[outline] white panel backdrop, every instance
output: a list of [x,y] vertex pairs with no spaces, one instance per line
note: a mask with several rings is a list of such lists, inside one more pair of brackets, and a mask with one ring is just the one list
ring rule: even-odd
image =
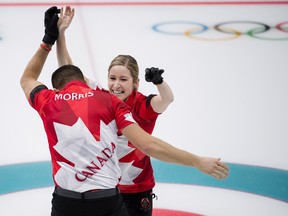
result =
[[[287,41],[278,41],[258,40],[244,35],[234,40],[217,42],[194,40],[185,36],[162,34],[153,31],[152,26],[160,22],[183,21],[199,22],[210,27],[220,22],[240,20],[259,22],[272,26],[287,20],[287,5],[222,5],[147,6],[76,6],[76,15],[67,34],[69,48],[75,64],[82,68],[86,75],[96,79],[105,87],[108,66],[113,57],[121,53],[130,54],[138,60],[141,72],[141,82],[140,91],[147,94],[156,91],[155,87],[143,80],[145,67],[156,66],[165,69],[164,79],[171,85],[175,95],[175,101],[159,119],[154,134],[177,146],[201,155],[220,156],[224,161],[231,162],[258,165],[287,169],[288,164],[287,151],[288,135],[288,104]],[[43,12],[48,6],[33,6],[0,7],[0,32],[1,36],[0,47],[2,77],[1,82],[1,98],[2,126],[0,152],[0,165],[28,161],[49,160],[47,144],[41,121],[35,111],[30,108],[19,86],[19,79],[27,63],[38,47],[43,35]],[[50,55],[40,80],[50,85],[50,75],[57,66],[54,49]],[[288,36],[278,33],[280,37]],[[234,24],[233,28],[240,27]]]

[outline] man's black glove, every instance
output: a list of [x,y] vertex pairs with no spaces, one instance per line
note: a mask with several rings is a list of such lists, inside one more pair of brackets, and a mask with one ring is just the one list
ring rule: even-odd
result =
[[59,34],[59,32],[57,26],[58,18],[59,20],[58,14],[60,13],[60,9],[56,9],[58,8],[55,6],[51,7],[45,12],[44,22],[45,30],[45,34],[42,40],[44,42],[47,44],[49,44],[53,45],[57,39]]
[[156,85],[159,84],[161,84],[163,81],[162,73],[163,75],[164,71],[163,69],[162,69],[151,67],[153,68],[146,68],[145,71],[145,79],[147,82],[151,82]]

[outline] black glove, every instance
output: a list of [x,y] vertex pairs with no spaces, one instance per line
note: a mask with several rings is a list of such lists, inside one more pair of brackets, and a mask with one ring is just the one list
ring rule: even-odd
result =
[[56,9],[58,8],[55,6],[51,7],[45,12],[44,22],[45,30],[45,34],[42,40],[44,42],[47,44],[49,44],[53,45],[57,39],[59,34],[57,23],[59,18],[58,15],[60,13],[60,9]]
[[151,67],[153,68],[146,68],[145,71],[145,79],[147,82],[151,82],[156,85],[159,84],[161,84],[163,81],[162,73],[163,75],[164,71],[163,69],[162,69]]

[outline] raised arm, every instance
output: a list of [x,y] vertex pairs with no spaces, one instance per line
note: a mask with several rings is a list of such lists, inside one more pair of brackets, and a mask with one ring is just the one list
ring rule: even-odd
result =
[[220,158],[201,157],[183,150],[179,149],[160,139],[150,135],[143,130],[136,124],[132,124],[121,130],[125,137],[145,154],[156,159],[166,162],[187,166],[194,167],[198,169],[202,172],[206,174],[210,175],[220,180],[225,178],[228,176],[229,168],[226,164],[220,162]]
[[57,26],[58,24],[59,35],[57,41],[57,54],[58,66],[60,67],[67,64],[73,64],[72,60],[69,53],[66,45],[66,41],[65,32],[70,25],[73,19],[75,12],[74,7],[72,10],[70,6],[66,6],[66,8],[61,8],[61,10],[59,20]]
[[153,68],[146,68],[145,73],[145,79],[147,82],[151,82],[156,85],[156,86],[158,90],[159,94],[152,98],[151,103],[152,107],[155,112],[160,113],[164,112],[167,108],[173,101],[174,100],[174,96],[172,91],[170,87],[163,79],[162,75],[164,71],[165,70],[152,67]]
[[49,51],[50,48],[51,50],[52,45],[47,44],[43,43],[38,49],[37,51],[29,62],[24,71],[20,80],[20,84],[22,88],[27,99],[28,99],[32,90],[37,86],[42,84],[41,82],[37,81],[48,55]]
[[[66,8],[61,8],[61,10],[59,20],[57,26],[58,24],[59,35],[56,43],[58,66],[60,67],[64,65],[71,64],[73,64],[73,62],[68,50],[66,42],[66,38],[65,33],[72,21],[75,13],[75,9],[73,8],[72,10],[70,6],[66,6]],[[89,85],[90,80],[86,77],[84,77],[87,84],[88,83]]]
[[27,99],[28,99],[32,90],[37,86],[43,84],[37,80],[39,77],[48,55],[53,45],[57,39],[58,35],[57,23],[58,19],[58,13],[61,12],[57,9],[58,8],[54,6],[50,8],[45,12],[44,22],[45,26],[45,34],[42,40],[43,42],[29,62],[24,71],[20,79],[20,84],[22,88]]

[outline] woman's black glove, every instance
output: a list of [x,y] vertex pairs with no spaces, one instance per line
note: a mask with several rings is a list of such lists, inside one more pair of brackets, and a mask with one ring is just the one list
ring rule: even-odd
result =
[[164,70],[162,69],[151,67],[153,68],[146,68],[145,71],[145,79],[147,82],[151,82],[156,85],[161,84],[163,82],[163,78],[162,75],[164,72]]

